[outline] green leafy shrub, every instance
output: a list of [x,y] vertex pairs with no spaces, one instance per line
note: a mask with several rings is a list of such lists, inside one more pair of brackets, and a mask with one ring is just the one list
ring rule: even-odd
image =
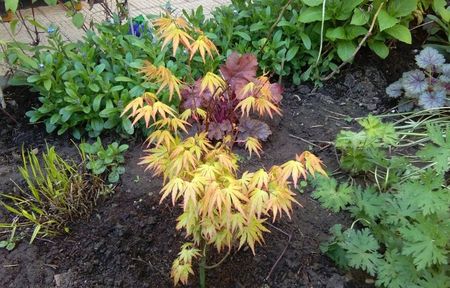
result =
[[212,13],[213,17],[209,19],[204,18],[201,8],[187,15],[191,22],[197,22],[203,30],[209,33],[210,38],[214,40],[222,54],[229,55],[233,49],[241,53],[256,52],[263,70],[271,71],[280,76],[286,76],[292,79],[295,84],[312,79],[319,79],[321,75],[337,68],[337,64],[343,61],[348,61],[352,59],[358,45],[369,31],[371,25],[374,20],[374,26],[366,43],[370,49],[383,58],[388,57],[389,49],[385,41],[394,39],[411,44],[411,34],[408,28],[418,7],[418,1],[404,0],[381,1],[355,0],[334,0],[325,2],[325,13],[323,13],[323,0],[293,0],[284,8],[279,1],[269,0],[257,0],[253,1],[233,0],[231,5],[217,8]]
[[[347,230],[340,225],[333,226],[331,230],[332,237],[320,248],[340,266],[361,269],[376,277],[376,286],[393,288],[402,287],[445,287],[450,283],[448,265],[450,225],[450,188],[445,176],[450,167],[450,124],[440,121],[426,124],[426,131],[407,131],[400,129],[396,131],[394,125],[382,123],[378,118],[371,116],[360,121],[364,129],[359,132],[341,131],[336,140],[336,146],[342,153],[341,160],[342,168],[364,178],[364,185],[358,185],[354,182],[338,182],[332,178],[319,177],[316,183],[316,189],[312,194],[324,207],[336,212],[343,210],[348,211],[356,220]],[[398,149],[405,141],[411,149],[421,143],[414,156],[401,156]],[[422,136],[412,141],[410,134]]]
[[386,87],[386,92],[390,97],[397,98],[403,96],[408,99],[403,99],[403,107],[407,106],[408,100],[414,106],[419,106],[423,108],[428,109],[443,107],[450,105],[447,97],[450,93],[450,64],[446,63],[444,57],[435,48],[427,47],[416,56],[416,63],[419,68],[408,72],[403,73],[402,78]]
[[[135,131],[129,120],[120,118],[120,112],[127,103],[144,92],[152,85],[143,81],[138,73],[144,59],[154,59],[159,52],[158,48],[152,44],[151,36],[139,38],[129,34],[126,26],[106,23],[97,27],[97,34],[89,30],[84,39],[76,43],[64,42],[58,30],[51,30],[49,37],[49,46],[30,47],[20,43],[9,43],[9,48],[7,52],[7,60],[22,71],[26,71],[25,75],[20,73],[12,80],[16,84],[24,84],[39,92],[41,96],[38,100],[43,104],[38,108],[27,113],[32,123],[43,120],[49,133],[55,131],[60,135],[70,129],[74,137],[79,138],[86,131],[90,137],[99,136],[104,130],[113,129],[119,133],[130,135]],[[23,49],[31,49],[32,57],[23,54]]]
[[92,144],[84,143],[80,144],[80,148],[82,152],[87,154],[87,161],[86,168],[90,170],[95,175],[101,175],[108,172],[108,181],[111,183],[115,183],[119,181],[120,175],[125,172],[125,168],[123,165],[125,161],[123,154],[128,148],[129,146],[125,144],[120,145],[116,142],[109,144],[106,149],[104,148],[100,138],[97,138],[97,141]]
[[32,151],[22,152],[23,167],[19,167],[19,171],[26,184],[26,188],[22,188],[19,184],[15,184],[21,193],[8,194],[0,193],[0,204],[16,218],[10,223],[1,223],[0,227],[4,229],[12,229],[11,235],[15,234],[16,229],[26,232],[31,228],[32,232],[30,243],[38,236],[54,236],[64,231],[68,232],[67,224],[73,219],[87,215],[93,207],[99,195],[107,192],[107,188],[103,186],[103,182],[98,177],[88,174],[83,167],[71,161],[66,161],[58,155],[53,147],[47,147],[46,152],[42,153],[42,160]]
[[448,1],[442,0],[434,0],[432,1],[421,1],[422,7],[424,9],[429,9],[431,5],[431,7],[435,13],[435,15],[431,14],[427,14],[424,20],[424,27],[429,35],[427,41],[427,45],[437,49],[442,52],[446,52],[446,56],[450,56],[450,7]]

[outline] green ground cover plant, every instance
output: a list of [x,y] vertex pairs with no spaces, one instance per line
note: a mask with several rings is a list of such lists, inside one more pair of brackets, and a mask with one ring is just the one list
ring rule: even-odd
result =
[[124,165],[125,159],[123,154],[130,147],[126,144],[118,145],[120,143],[114,142],[104,147],[100,138],[97,138],[97,141],[91,144],[87,143],[81,143],[79,147],[82,152],[86,154],[86,168],[91,171],[94,175],[98,175],[107,174],[107,178],[108,182],[112,183],[116,183],[119,181],[121,174],[125,173],[125,169]]
[[217,44],[219,51],[226,56],[233,50],[243,53],[251,52],[256,53],[262,69],[293,80],[294,84],[309,80],[318,80],[322,78],[341,64],[352,60],[361,46],[366,45],[381,58],[386,58],[389,53],[389,42],[395,40],[411,44],[412,38],[409,28],[417,19],[422,19],[424,14],[433,9],[437,15],[446,19],[448,15],[447,4],[442,1],[426,1],[407,0],[377,1],[355,0],[348,1],[334,0],[325,1],[319,0],[298,0],[281,2],[270,0],[259,0],[250,2],[241,0],[233,0],[231,5],[217,8],[212,12],[213,18],[206,19],[201,9],[185,14],[191,21],[196,22]]
[[[49,134],[54,131],[61,135],[68,130],[78,139],[85,133],[90,137],[96,137],[106,130],[113,130],[124,135],[131,135],[135,131],[129,120],[120,118],[120,112],[127,103],[151,87],[151,83],[144,83],[139,74],[139,68],[142,64],[144,59],[155,59],[160,51],[153,45],[150,37],[139,38],[128,34],[128,27],[123,25],[106,23],[97,26],[97,33],[88,32],[83,40],[76,43],[63,41],[58,29],[49,27],[49,45],[32,47],[23,43],[11,42],[7,52],[8,62],[17,68],[18,72],[10,82],[17,85],[27,85],[40,94],[39,100],[43,105],[27,113],[32,123],[43,121]],[[24,49],[32,53],[29,57]]]
[[[392,288],[405,287],[446,287],[450,281],[448,266],[450,223],[450,187],[446,176],[450,167],[450,124],[447,118],[433,117],[433,110],[411,116],[398,124],[385,123],[373,116],[359,120],[362,130],[358,132],[343,131],[337,136],[336,147],[341,153],[341,168],[353,175],[350,181],[319,177],[312,195],[326,208],[334,212],[343,211],[349,212],[355,220],[349,229],[339,224],[330,228],[331,238],[321,246],[322,251],[331,257],[340,267],[361,269],[376,278],[375,286]],[[415,153],[404,154],[404,148],[414,149]],[[448,114],[448,109],[439,112]],[[352,179],[363,179],[362,183]]]

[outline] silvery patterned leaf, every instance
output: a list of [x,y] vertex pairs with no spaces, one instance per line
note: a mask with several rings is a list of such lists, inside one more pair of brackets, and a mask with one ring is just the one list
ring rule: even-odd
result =
[[445,58],[435,49],[430,47],[426,47],[415,57],[417,65],[421,68],[424,69],[433,69],[435,70],[439,67],[445,63]]
[[403,86],[399,79],[398,81],[394,82],[387,87],[386,90],[387,95],[393,98],[396,98],[401,96],[403,92]]
[[422,71],[418,70],[414,70],[407,72],[403,73],[402,80],[402,85],[406,92],[413,94],[418,94],[423,92],[427,89],[428,85],[427,81],[426,80],[425,75]]
[[446,102],[446,94],[444,90],[436,90],[438,91],[433,91],[431,92],[427,91],[421,94],[419,98],[419,105],[426,109],[437,108],[445,106]]

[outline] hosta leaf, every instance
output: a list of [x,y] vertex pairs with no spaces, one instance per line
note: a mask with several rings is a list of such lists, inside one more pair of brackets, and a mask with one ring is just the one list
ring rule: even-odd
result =
[[364,25],[369,21],[370,17],[369,13],[360,9],[355,9],[350,24],[355,25],[361,26]]
[[378,18],[377,19],[380,31],[383,31],[396,25],[400,20],[392,16],[384,9],[382,9],[379,14]]
[[408,16],[417,9],[417,0],[396,0],[394,1],[389,1],[389,3],[387,9],[390,15],[392,15],[397,18],[402,17]]
[[394,26],[385,30],[384,31],[391,36],[405,43],[410,44],[412,43],[412,38],[410,30],[406,26],[398,24]]
[[381,58],[384,59],[389,55],[389,49],[386,44],[382,41],[378,41],[374,40],[368,42],[369,48]]
[[354,42],[349,40],[339,40],[337,43],[337,53],[339,57],[342,61],[348,61],[352,60],[353,55],[356,49],[356,46]]

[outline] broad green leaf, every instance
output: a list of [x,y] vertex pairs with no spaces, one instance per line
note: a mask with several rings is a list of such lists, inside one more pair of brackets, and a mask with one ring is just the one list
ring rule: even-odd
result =
[[99,111],[101,103],[101,101],[104,95],[102,94],[98,94],[94,99],[92,105],[93,111],[97,112],[98,111]]
[[127,134],[132,135],[134,132],[134,126],[133,126],[131,121],[127,118],[123,118],[122,121],[122,127],[126,133],[129,133]]
[[331,28],[327,30],[325,36],[329,39],[333,41],[334,41],[337,39],[346,40],[346,35],[344,27],[341,26],[336,28]]
[[[15,12],[17,10],[18,6],[19,0],[6,0],[4,1],[5,9],[6,11],[11,10],[13,12]],[[2,4],[0,4],[0,5],[4,5]]]
[[94,83],[92,83],[88,85],[89,89],[94,92],[98,92],[100,91],[100,87],[96,84]]
[[117,76],[116,78],[115,76],[115,81],[120,82],[133,82],[134,80],[128,77],[124,76]]
[[76,13],[76,14],[72,16],[72,23],[76,26],[74,27],[81,28],[83,26],[84,22],[84,17],[82,13]]
[[389,14],[385,9],[382,9],[379,14],[378,18],[377,19],[380,31],[383,31],[396,25],[400,20],[390,15]]
[[303,44],[307,50],[311,49],[311,40],[309,36],[303,32],[301,32],[300,35],[301,39],[303,43]]
[[31,75],[27,77],[27,82],[32,83],[34,83],[40,80],[41,80],[41,76],[39,75]]
[[417,0],[397,0],[393,1],[389,1],[387,9],[390,15],[394,16],[395,17],[404,17],[412,14],[417,8]]
[[244,32],[240,31],[237,31],[233,32],[233,35],[236,35],[247,41],[251,41],[251,39],[250,35]]
[[448,1],[444,0],[433,0],[432,7],[433,5],[433,11],[439,15],[443,20],[444,22],[449,23],[450,21],[450,8],[448,8],[449,6]]
[[[323,17],[322,16],[322,7],[303,7],[299,15],[298,21],[302,23],[310,23],[312,22],[321,21]],[[330,16],[325,13],[324,21],[325,20],[329,20]]]
[[10,29],[13,34],[16,34],[16,27],[18,23],[18,19],[13,19],[10,23]]
[[302,0],[302,2],[308,6],[314,7],[315,6],[321,5],[323,2],[323,0]]
[[254,23],[251,25],[250,26],[250,31],[253,32],[261,30],[266,28],[266,26],[263,22],[259,21],[261,22]]
[[359,37],[367,34],[368,30],[364,27],[352,25],[350,25],[345,27],[346,39],[348,40],[352,40]]
[[50,91],[52,84],[52,83],[51,79],[45,79],[43,85],[44,83],[44,88],[48,91]]
[[379,41],[375,40],[373,41],[369,41],[368,44],[369,48],[381,58],[385,59],[389,54],[389,48],[385,45],[383,41]]
[[23,53],[22,51],[18,50],[16,50],[17,57],[18,57],[20,61],[32,68],[34,69],[38,69],[38,64],[36,60]]
[[295,56],[297,53],[299,49],[299,46],[294,46],[292,47],[287,51],[285,60],[287,61],[291,61]]
[[355,25],[362,26],[366,24],[369,21],[370,17],[369,13],[360,9],[355,9],[354,13],[351,20],[350,24]]
[[398,24],[386,30],[385,31],[385,32],[396,39],[397,39],[405,43],[410,44],[412,43],[412,38],[410,30],[405,26]]
[[337,43],[337,53],[339,57],[342,61],[350,61],[353,56],[354,51],[355,53],[356,47],[355,43],[352,42],[354,41],[346,40],[339,40]]

